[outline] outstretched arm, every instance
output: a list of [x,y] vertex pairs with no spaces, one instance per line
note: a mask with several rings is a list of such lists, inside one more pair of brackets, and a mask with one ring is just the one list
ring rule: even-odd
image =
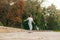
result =
[[28,18],[24,20],[25,21],[29,20],[28,19]]
[[24,21],[28,21],[26,20],[28,19],[24,20]]
[[34,20],[33,23],[35,24]]

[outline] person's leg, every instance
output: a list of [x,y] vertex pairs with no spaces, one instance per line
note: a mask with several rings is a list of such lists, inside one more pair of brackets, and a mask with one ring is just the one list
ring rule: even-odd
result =
[[29,24],[29,28],[31,32],[32,30],[32,24]]
[[29,33],[31,33],[33,28],[32,29],[32,24],[29,24],[29,31],[30,29]]

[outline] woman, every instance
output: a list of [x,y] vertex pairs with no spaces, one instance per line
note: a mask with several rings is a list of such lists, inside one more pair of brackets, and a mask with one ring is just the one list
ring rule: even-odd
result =
[[26,20],[23,21],[27,21],[28,19],[28,23],[30,31],[32,31],[33,28],[32,23],[33,22],[34,23],[32,15],[30,14]]

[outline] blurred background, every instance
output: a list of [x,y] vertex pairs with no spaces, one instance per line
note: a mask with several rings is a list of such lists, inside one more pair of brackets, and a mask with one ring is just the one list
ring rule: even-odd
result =
[[28,21],[24,22],[24,21],[28,16],[30,14],[34,15],[33,16],[33,17],[35,24],[31,23],[33,24],[33,30],[36,30],[36,25],[39,29],[40,30],[60,30],[60,5],[58,4],[60,4],[59,0],[0,0],[0,26],[14,27],[19,28],[25,29],[29,29],[28,25]]

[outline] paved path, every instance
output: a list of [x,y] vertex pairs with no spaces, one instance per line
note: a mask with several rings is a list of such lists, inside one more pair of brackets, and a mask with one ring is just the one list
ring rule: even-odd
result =
[[0,33],[0,40],[60,40],[60,32],[35,32],[31,33],[25,32],[18,32],[14,33]]

